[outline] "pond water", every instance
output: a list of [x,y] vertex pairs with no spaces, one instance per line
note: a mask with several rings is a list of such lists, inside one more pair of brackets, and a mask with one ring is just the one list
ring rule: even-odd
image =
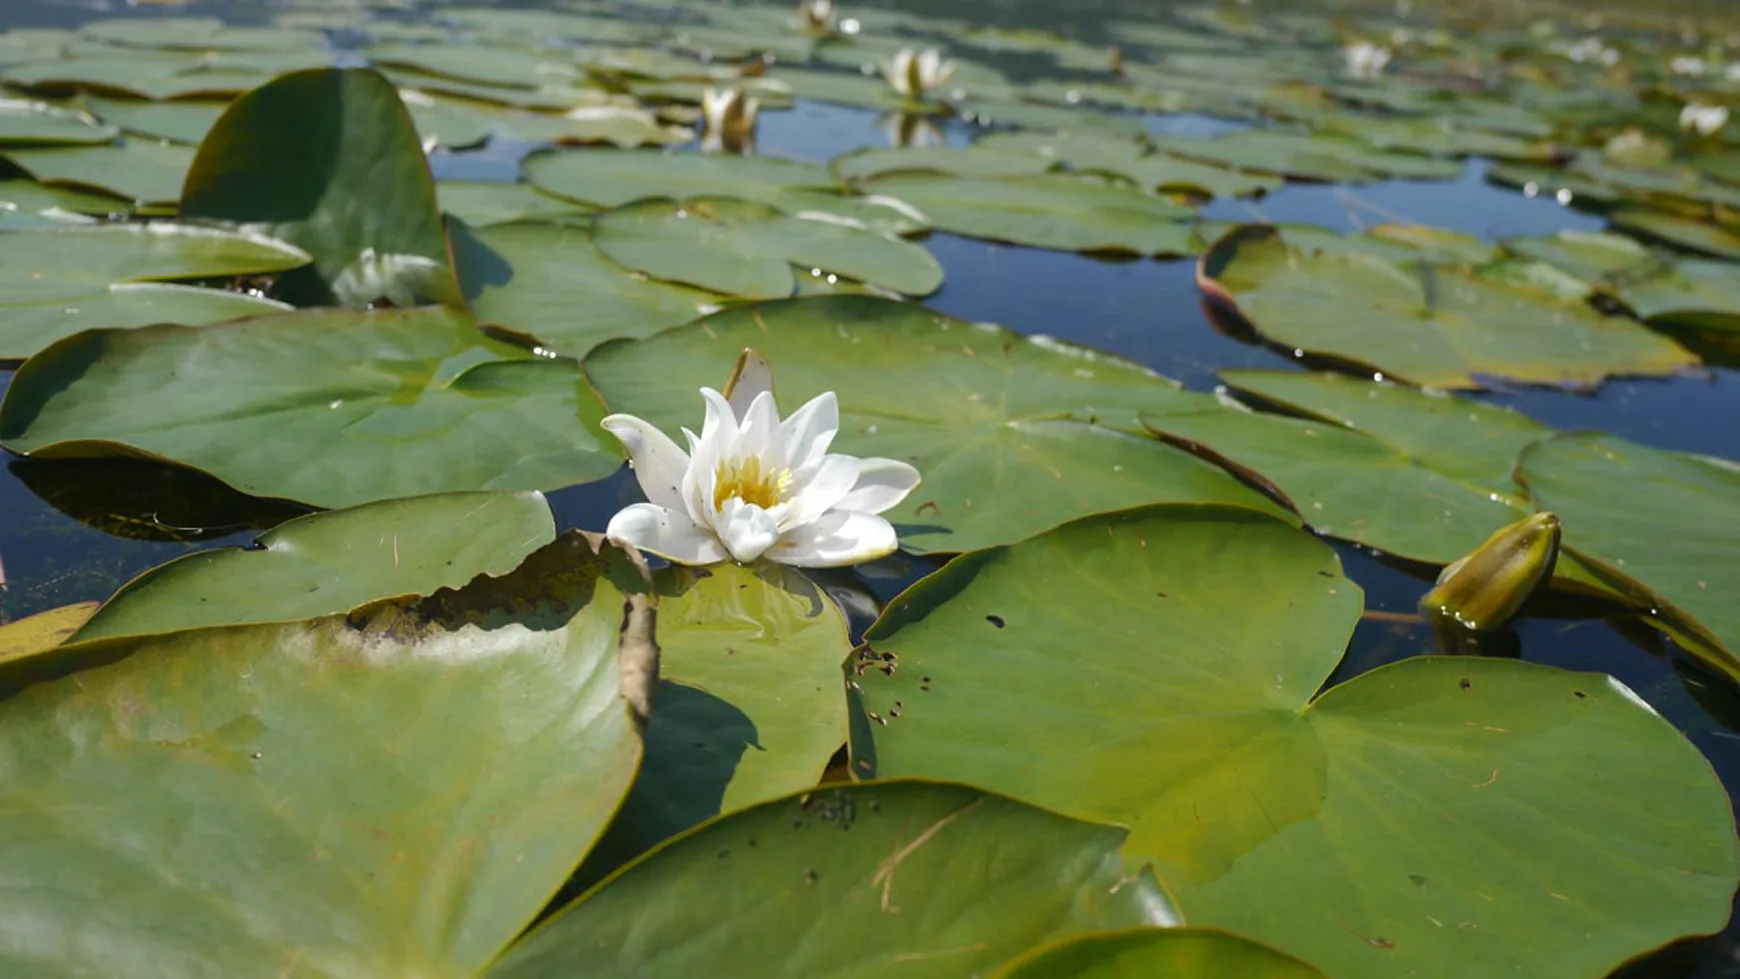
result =
[[[49,464],[13,459],[0,475],[0,622],[79,600],[103,599],[133,574],[193,549],[248,542],[258,530],[301,511],[294,505],[264,506],[150,463]],[[1212,391],[1221,369],[1297,365],[1295,358],[1217,328],[1200,305],[1192,260],[1114,260],[999,244],[936,232],[925,241],[946,272],[945,286],[925,303],[948,315],[1049,335],[1121,354],[1201,391]],[[1532,615],[1520,618],[1481,651],[1566,668],[1607,672],[1625,682],[1690,738],[1740,796],[1740,697],[1661,635],[1637,622]],[[1309,223],[1344,232],[1395,220],[1452,229],[1487,238],[1603,228],[1603,220],[1542,195],[1532,196],[1487,181],[1488,161],[1473,159],[1456,180],[1392,180],[1355,187],[1295,183],[1259,199],[1219,199],[1205,205],[1203,216],[1225,220]],[[1594,393],[1499,387],[1478,397],[1516,408],[1556,428],[1603,430],[1650,446],[1740,458],[1740,371],[1714,364],[1673,378],[1611,380]],[[1430,579],[1349,544],[1335,543],[1349,573],[1366,591],[1368,610],[1337,681],[1433,648],[1432,632],[1411,617]],[[852,148],[888,146],[878,112],[800,100],[792,109],[762,116],[758,152],[824,162]],[[1627,977],[1740,975],[1740,927],[1724,935],[1686,943],[1623,970]],[[1139,13],[1144,4],[1027,4],[931,4],[931,11],[1001,22],[1079,28],[1100,13]],[[626,472],[609,481],[550,494],[561,524],[599,531],[613,511],[641,497]],[[150,13],[159,7],[11,0],[0,4],[0,26],[75,26],[90,17]],[[527,145],[496,142],[483,152],[434,155],[438,178],[512,179]],[[1204,134],[1240,125],[1202,117],[1154,115],[1146,119],[1150,131]],[[890,577],[866,577],[865,584],[885,599],[935,564],[916,560]],[[174,13],[212,13],[242,22],[259,20],[267,8],[237,4],[204,4],[174,9]],[[968,123],[943,123],[944,141],[966,146],[976,133]],[[1057,24],[1058,10],[1071,7],[1069,24]]]

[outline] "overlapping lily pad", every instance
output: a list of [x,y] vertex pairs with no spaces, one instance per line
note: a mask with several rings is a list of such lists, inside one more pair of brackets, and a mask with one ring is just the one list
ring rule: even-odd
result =
[[110,193],[140,205],[173,205],[180,195],[183,182],[194,159],[194,150],[190,147],[141,141],[126,141],[121,144],[62,148],[4,150],[4,157],[33,177],[46,184]]
[[1250,225],[1225,235],[1201,260],[1197,280],[1210,295],[1233,306],[1264,336],[1281,345],[1369,366],[1412,383],[1449,388],[1477,388],[1485,377],[1502,377],[1541,384],[1592,385],[1611,374],[1661,375],[1695,364],[1697,359],[1678,345],[1623,317],[1605,316],[1586,306],[1503,275],[1421,265],[1410,267],[1371,255],[1305,251],[1291,247],[1274,228]]
[[836,184],[827,169],[816,164],[770,156],[717,156],[625,150],[590,150],[575,152],[545,152],[532,155],[523,162],[526,179],[548,193],[610,208],[645,198],[733,197],[781,207],[787,192],[798,190],[827,190]]
[[594,209],[587,205],[560,199],[541,193],[527,184],[498,181],[439,181],[436,188],[438,201],[443,212],[459,218],[471,227],[478,228],[524,220],[549,220],[578,218],[592,213]]
[[753,346],[765,354],[773,367],[779,399],[787,412],[823,391],[837,391],[843,421],[837,449],[856,455],[898,458],[917,466],[925,482],[888,515],[910,552],[954,552],[1019,539],[1084,514],[1164,500],[1234,502],[1280,513],[1277,506],[1214,466],[1137,434],[1136,413],[1194,406],[1202,396],[1180,392],[1173,383],[1121,359],[1045,339],[1024,338],[991,325],[963,323],[908,304],[856,296],[828,296],[767,303],[730,310],[638,342],[605,344],[588,356],[585,370],[612,410],[644,417],[673,435],[699,421],[701,386],[717,387],[742,348]]
[[[723,817],[656,851],[535,929],[488,973],[489,979],[552,979],[581,972],[596,977],[760,974],[776,961],[791,973],[824,979],[898,971],[915,979],[946,979],[983,972],[1039,943],[1102,929],[1173,924],[1178,919],[1149,873],[1126,874],[1117,848],[1124,831],[1077,821],[962,785],[895,782],[823,788]],[[647,934],[687,936],[684,941],[644,940]]]
[[118,130],[100,123],[87,114],[54,107],[44,103],[13,99],[0,99],[0,146],[59,145],[94,145],[108,142],[118,134]]
[[1740,678],[1740,620],[1732,597],[1739,586],[1732,561],[1740,519],[1740,468],[1730,461],[1659,450],[1600,434],[1572,433],[1539,443],[1521,455],[1517,473],[1539,508],[1559,513],[1567,539],[1618,592],[1634,594],[1658,610],[1658,616],[1686,645],[1729,675]]
[[818,269],[909,295],[926,295],[942,285],[942,266],[921,246],[838,219],[789,216],[770,206],[727,198],[694,198],[681,201],[665,199],[642,200],[598,215],[592,235],[600,251],[620,265],[658,278],[752,299],[790,297],[794,288],[793,265]]
[[723,297],[686,286],[647,279],[612,262],[593,243],[588,226],[525,221],[480,229],[474,233],[456,228],[453,242],[464,294],[480,322],[528,336],[548,350],[576,358],[611,338],[642,336],[689,321],[717,309]]
[[994,180],[952,177],[943,175],[893,173],[862,183],[866,192],[893,196],[920,209],[938,229],[965,235],[1038,247],[1074,251],[1119,251],[1147,255],[1193,254],[1201,246],[1191,226],[1183,222],[1195,214],[1191,209],[1131,187],[1119,186],[1089,177],[1052,175]]
[[143,455],[200,468],[243,492],[331,507],[444,491],[548,489],[603,478],[621,465],[617,446],[595,427],[602,409],[570,361],[513,358],[515,350],[486,340],[466,315],[431,307],[397,311],[311,311],[254,318],[218,327],[151,326],[133,330],[92,330],[62,341],[35,355],[15,376],[0,409],[0,445],[39,458]]
[[399,307],[426,302],[461,302],[428,165],[411,120],[390,83],[368,69],[315,69],[285,75],[249,93],[229,108],[200,147],[180,200],[182,216],[225,223],[287,240],[312,254],[314,275],[299,284],[309,304],[362,305],[386,298]]
[[249,547],[200,551],[159,566],[123,586],[76,635],[77,641],[124,636],[154,635],[196,628],[295,621],[345,612],[371,601],[407,594],[430,594],[441,588],[458,588],[480,574],[503,576],[555,537],[554,519],[542,494],[472,492],[397,499],[292,519],[261,536]]
[[1617,210],[1609,217],[1615,227],[1691,251],[1728,259],[1740,259],[1740,235],[1713,224],[1677,215],[1634,208]]
[[166,223],[57,228],[0,233],[0,359],[23,359],[56,341],[90,327],[126,327],[157,323],[201,324],[285,310],[283,303],[218,289],[152,284],[152,280],[210,278],[278,273],[307,264],[308,256],[293,246],[268,238]]
[[961,777],[1073,815],[1132,826],[1125,850],[1132,860],[1152,860],[1190,922],[1227,928],[1345,975],[1398,971],[1424,976],[1464,976],[1468,970],[1595,976],[1678,935],[1704,933],[1725,923],[1740,863],[1727,795],[1694,747],[1611,678],[1497,660],[1423,657],[1384,668],[1318,693],[1360,615],[1360,595],[1327,546],[1264,515],[1233,507],[1165,506],[1089,518],[1019,544],[962,557],[897,598],[865,636],[870,649],[899,668],[858,674],[865,709],[887,721],[854,729],[853,752],[879,776]]
[[[34,686],[0,703],[0,743],[14,763],[2,793],[8,817],[0,841],[16,855],[8,871],[20,887],[3,899],[8,920],[33,922],[0,951],[0,968],[16,975],[51,968],[104,975],[247,974],[296,968],[316,974],[477,974],[528,925],[598,834],[632,780],[641,752],[638,728],[623,697],[636,689],[618,663],[633,569],[613,548],[596,558],[582,542],[519,594],[543,599],[534,613],[483,586],[427,603],[404,599],[371,607],[359,618],[196,631],[61,650],[91,665],[73,676]],[[260,867],[278,875],[274,888],[259,887]],[[62,941],[75,930],[88,941]]]
[[1033,951],[992,974],[997,979],[1136,979],[1147,976],[1164,976],[1168,979],[1223,979],[1235,976],[1245,979],[1319,979],[1324,974],[1303,962],[1253,942],[1222,932],[1188,928],[1145,929],[1093,933]]
[[130,133],[195,146],[202,141],[226,107],[226,103],[189,101],[151,102],[93,97],[86,97],[86,102],[99,118]]
[[1208,141],[1164,136],[1155,140],[1157,148],[1183,157],[1267,173],[1318,181],[1366,182],[1386,177],[1430,180],[1454,178],[1462,169],[1456,162],[1378,150],[1351,140],[1270,130],[1239,130]]

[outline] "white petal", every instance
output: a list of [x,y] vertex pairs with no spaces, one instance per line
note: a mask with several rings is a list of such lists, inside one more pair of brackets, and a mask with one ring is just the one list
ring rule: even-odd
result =
[[920,473],[909,464],[891,459],[872,458],[860,460],[858,481],[852,490],[834,504],[836,509],[876,514],[893,507],[906,497],[920,482]]
[[817,396],[801,407],[781,424],[777,442],[784,447],[783,466],[797,472],[819,462],[826,453],[839,428],[839,415],[836,395],[830,391]]
[[835,508],[859,481],[860,460],[850,456],[836,454],[825,456],[806,482],[794,485],[792,498],[779,516],[778,523],[783,532],[819,519],[828,511]]
[[614,414],[604,418],[600,424],[622,442],[630,458],[636,478],[649,501],[665,508],[684,509],[683,482],[690,463],[689,457],[676,443],[650,423],[632,415]]
[[815,522],[796,528],[784,535],[777,544],[766,552],[768,557],[782,564],[800,567],[837,567],[857,564],[894,553],[898,545],[896,533],[892,525],[882,517],[853,511],[834,510]]
[[780,539],[779,530],[773,517],[760,507],[733,497],[725,503],[724,509],[714,526],[719,538],[734,560],[745,563],[756,560]]
[[740,435],[730,453],[735,458],[764,458],[775,444],[780,431],[778,415],[771,392],[762,392],[754,398],[740,419]]
[[[750,405],[760,393],[773,393],[771,369],[764,356],[752,349],[745,349],[728,385],[728,401],[738,418],[742,418]],[[745,127],[752,127],[755,115],[759,110],[759,101],[751,100]]]
[[710,388],[703,388],[699,390],[707,405],[700,438],[701,443],[713,443],[726,445],[733,444],[737,439],[739,427],[736,413],[720,393]]
[[611,518],[605,536],[614,541],[630,544],[642,550],[656,554],[678,564],[699,565],[717,563],[726,559],[726,553],[715,538],[681,511],[662,508],[650,503],[640,503],[624,508]]

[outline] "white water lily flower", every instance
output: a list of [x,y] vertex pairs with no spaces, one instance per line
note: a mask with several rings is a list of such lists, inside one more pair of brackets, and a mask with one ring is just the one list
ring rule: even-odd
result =
[[920,481],[914,467],[892,459],[864,459],[827,452],[839,428],[838,402],[832,391],[819,395],[782,422],[766,380],[743,376],[729,399],[711,388],[700,389],[707,408],[700,436],[683,429],[690,447],[687,453],[649,422],[623,413],[604,418],[601,425],[622,441],[648,502],[627,506],[610,520],[606,536],[681,564],[702,565],[731,560],[748,563],[763,557],[797,567],[836,567],[860,563],[892,553],[898,545],[894,527],[879,514],[902,501]]
[[799,7],[800,20],[805,30],[815,34],[825,35],[834,33],[836,16],[833,0],[800,0]]
[[741,88],[734,87],[727,90],[708,89],[703,93],[702,112],[704,122],[703,149],[710,152],[730,151],[739,152],[753,144],[754,132],[760,109],[759,100],[746,96]]
[[1392,52],[1387,48],[1378,46],[1367,41],[1361,41],[1344,47],[1342,52],[1347,72],[1353,78],[1365,80],[1374,80],[1380,77],[1392,57]]
[[896,92],[911,100],[919,100],[932,90],[948,82],[956,71],[956,62],[945,60],[936,48],[927,48],[921,52],[911,48],[902,48],[889,63],[882,65],[883,75]]
[[1682,130],[1694,131],[1701,136],[1711,136],[1723,128],[1728,120],[1730,111],[1727,107],[1723,106],[1688,103],[1682,109],[1679,119],[1679,125]]

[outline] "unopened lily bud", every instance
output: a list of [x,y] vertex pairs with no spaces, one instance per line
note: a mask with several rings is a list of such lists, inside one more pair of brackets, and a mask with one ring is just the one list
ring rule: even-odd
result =
[[1121,47],[1113,46],[1108,49],[1108,68],[1111,75],[1120,76],[1124,74],[1124,57]]
[[1504,625],[1551,574],[1558,554],[1561,532],[1557,516],[1544,511],[1501,529],[1471,553],[1446,567],[1432,590],[1420,601],[1423,613],[1437,615],[1473,630],[1490,630]]

